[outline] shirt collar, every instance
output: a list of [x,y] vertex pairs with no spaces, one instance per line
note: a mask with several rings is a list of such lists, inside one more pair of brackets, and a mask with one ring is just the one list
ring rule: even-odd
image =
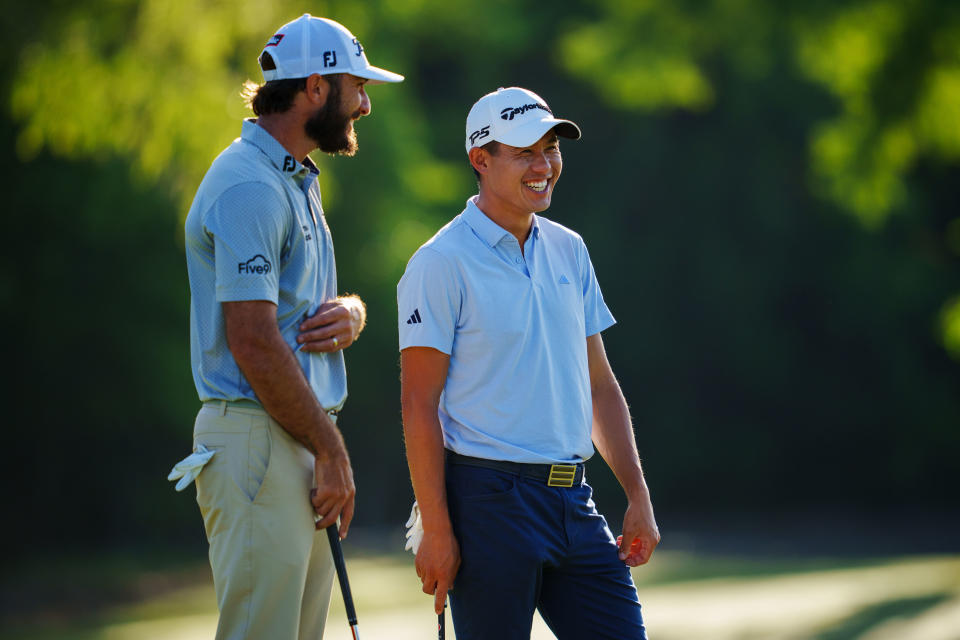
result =
[[257,147],[281,173],[295,180],[298,185],[302,185],[305,179],[318,175],[319,171],[309,157],[305,158],[303,163],[298,161],[268,132],[256,123],[254,117],[243,120],[241,138]]
[[[476,195],[468,199],[462,217],[480,238],[490,247],[494,247],[506,236],[512,236],[509,232],[501,227],[483,213],[476,205]],[[538,217],[534,213],[532,229],[533,238],[539,238],[540,232]]]

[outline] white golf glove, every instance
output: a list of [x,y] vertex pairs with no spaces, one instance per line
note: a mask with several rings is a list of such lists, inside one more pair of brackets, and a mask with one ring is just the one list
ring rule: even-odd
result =
[[208,461],[214,456],[216,450],[209,450],[202,444],[198,444],[195,452],[189,455],[175,465],[168,476],[169,481],[180,479],[175,486],[176,491],[183,491],[197,476]]
[[424,535],[421,516],[418,505],[415,501],[411,509],[410,515],[405,525],[407,529],[405,536],[407,540],[404,548],[410,550],[415,556]]

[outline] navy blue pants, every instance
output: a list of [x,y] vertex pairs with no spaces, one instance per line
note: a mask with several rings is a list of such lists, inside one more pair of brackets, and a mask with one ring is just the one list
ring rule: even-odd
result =
[[446,470],[449,512],[461,552],[461,565],[450,594],[451,611],[458,640],[529,640],[535,608],[558,639],[646,640],[639,601],[629,570],[619,558],[616,543],[603,517],[596,511],[591,488],[585,483],[568,488],[548,487],[545,483],[503,471],[447,462]]

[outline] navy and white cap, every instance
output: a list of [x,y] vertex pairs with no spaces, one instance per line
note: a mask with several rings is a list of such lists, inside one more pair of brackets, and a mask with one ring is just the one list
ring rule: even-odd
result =
[[575,140],[581,138],[581,131],[575,123],[569,120],[555,118],[547,104],[541,97],[529,90],[517,87],[501,88],[496,91],[484,95],[471,108],[466,120],[466,152],[494,140],[515,147],[524,147],[534,144],[548,131],[555,128],[557,135]]
[[335,21],[305,14],[299,18],[282,26],[266,45],[260,55],[267,54],[274,60],[276,68],[262,70],[265,81],[301,78],[316,74],[348,73],[375,83],[404,81],[404,76],[370,65],[359,41],[347,28]]

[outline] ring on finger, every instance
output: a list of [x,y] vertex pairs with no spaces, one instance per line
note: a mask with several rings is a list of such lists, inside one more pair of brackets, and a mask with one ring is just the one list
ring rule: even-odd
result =
[[332,341],[333,345],[335,348],[338,347],[339,342],[337,338],[333,336]]

